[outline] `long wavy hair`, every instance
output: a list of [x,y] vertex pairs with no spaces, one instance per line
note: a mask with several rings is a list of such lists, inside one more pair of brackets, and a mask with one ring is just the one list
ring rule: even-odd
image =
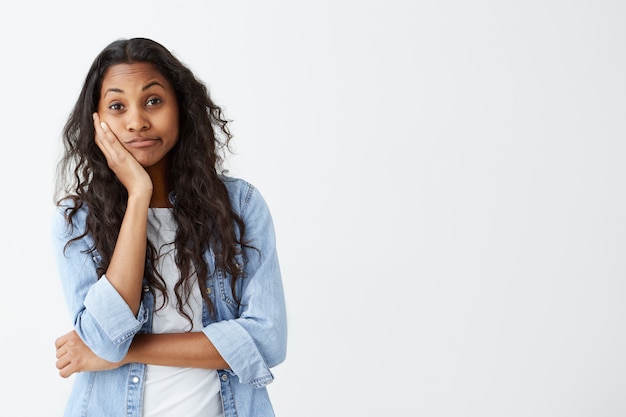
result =
[[[55,199],[57,206],[69,198],[73,203],[64,211],[68,224],[72,226],[72,219],[83,206],[88,208],[84,233],[68,242],[90,235],[94,242],[89,252],[97,251],[102,259],[97,272],[101,277],[109,266],[127,204],[128,192],[108,166],[105,157],[95,143],[92,114],[97,111],[103,78],[109,68],[116,64],[152,63],[169,82],[175,91],[179,108],[179,139],[171,152],[169,179],[174,195],[173,214],[177,224],[175,241],[176,253],[175,261],[180,271],[180,278],[175,287],[178,311],[192,322],[184,308],[192,289],[194,271],[204,300],[213,314],[215,309],[207,294],[205,277],[217,271],[210,271],[204,255],[209,249],[215,256],[215,269],[232,276],[231,289],[234,298],[239,301],[235,288],[237,280],[243,278],[243,269],[236,259],[245,243],[245,227],[241,218],[233,210],[222,176],[225,172],[222,165],[226,151],[230,151],[231,134],[221,108],[213,102],[205,85],[178,59],[164,47],[153,40],[142,38],[118,40],[107,46],[95,59],[88,72],[78,99],[63,129],[64,153],[58,165]],[[155,269],[157,250],[148,240],[144,278],[152,292],[159,291],[167,303],[164,280]]]

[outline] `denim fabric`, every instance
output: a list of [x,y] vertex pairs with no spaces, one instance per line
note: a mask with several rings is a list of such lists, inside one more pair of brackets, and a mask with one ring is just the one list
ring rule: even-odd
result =
[[[203,331],[215,346],[230,366],[228,370],[218,370],[225,417],[270,416],[274,414],[265,386],[274,379],[270,369],[285,360],[287,333],[286,310],[272,219],[265,201],[256,188],[241,179],[223,178],[234,209],[245,221],[247,238],[255,249],[243,249],[246,256],[239,259],[243,263],[246,277],[237,282],[237,291],[241,298],[241,305],[236,303],[231,292],[231,277],[216,271],[207,277],[207,290],[216,310],[216,319],[212,318],[205,304],[203,311]],[[68,228],[63,214],[64,206],[59,206],[53,221],[53,244],[63,288],[75,330],[90,348],[99,356],[110,361],[119,361],[125,356],[136,333],[151,332],[154,297],[145,285],[140,312],[135,316],[104,275],[99,279],[96,270],[100,255],[86,251],[94,244],[90,235],[63,248],[70,237],[80,235],[85,227],[86,208],[82,208],[74,219],[73,228]],[[140,417],[145,369],[144,364],[129,364],[110,371],[75,373],[73,387],[65,413],[66,417],[84,416],[103,417]],[[214,256],[210,250],[205,255],[210,271],[214,271]]]

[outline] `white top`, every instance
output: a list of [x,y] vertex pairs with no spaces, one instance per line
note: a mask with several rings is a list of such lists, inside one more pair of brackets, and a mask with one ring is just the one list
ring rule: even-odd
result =
[[[197,417],[223,417],[223,412],[218,375],[215,370],[147,365],[142,415],[146,417],[170,417],[174,416]],[[167,333],[184,332],[190,330],[190,322],[177,311],[174,287],[180,275],[175,263],[175,251],[174,244],[176,225],[170,208],[149,208],[147,236],[159,253],[158,263],[155,267],[162,275],[165,281],[168,294],[168,303],[153,315],[153,333]],[[200,331],[202,327],[202,299],[198,285],[192,285],[193,290],[185,310],[193,319],[192,331]],[[163,304],[163,296],[157,292],[155,299],[155,310]]]

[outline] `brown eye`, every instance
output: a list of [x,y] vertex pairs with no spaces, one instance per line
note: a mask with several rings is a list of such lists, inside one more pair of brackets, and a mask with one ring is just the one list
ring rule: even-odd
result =
[[162,101],[160,98],[156,98],[156,97],[148,100],[146,104],[148,106],[154,106],[159,104],[163,102]]

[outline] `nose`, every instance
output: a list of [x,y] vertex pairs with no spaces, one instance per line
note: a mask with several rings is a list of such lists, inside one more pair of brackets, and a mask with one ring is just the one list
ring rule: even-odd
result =
[[133,132],[146,130],[150,128],[149,120],[147,116],[143,111],[139,110],[131,110],[127,112],[127,130]]

